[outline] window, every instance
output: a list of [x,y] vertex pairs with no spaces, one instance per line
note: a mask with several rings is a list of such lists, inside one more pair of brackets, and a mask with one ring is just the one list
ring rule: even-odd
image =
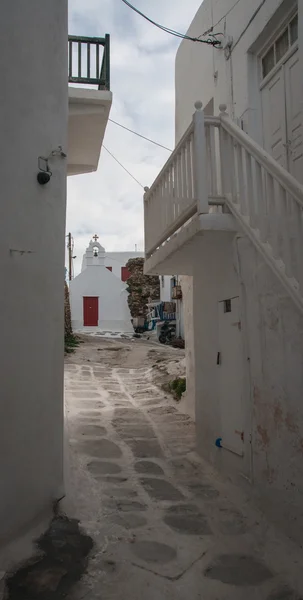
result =
[[106,268],[110,271],[112,272],[112,266],[107,266]]
[[298,15],[296,15],[288,24],[282,33],[281,33],[263,56],[261,61],[262,69],[262,78],[264,79],[282,59],[291,47],[298,39]]
[[262,60],[262,66],[263,78],[265,78],[275,65],[274,46],[272,46]]
[[128,269],[125,266],[121,268],[121,279],[124,283],[125,282],[129,279],[130,275],[130,273]]
[[284,55],[285,55],[288,50],[289,46],[289,32],[287,28],[282,35],[277,39],[276,44],[276,62],[279,62]]
[[226,299],[228,300],[224,300],[224,313],[230,313],[231,311],[231,299]]
[[298,39],[298,15],[296,15],[290,24],[290,44],[293,45]]

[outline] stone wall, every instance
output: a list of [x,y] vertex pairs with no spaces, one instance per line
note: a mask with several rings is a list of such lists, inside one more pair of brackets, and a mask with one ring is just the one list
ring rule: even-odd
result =
[[132,318],[143,316],[145,319],[147,312],[147,304],[150,299],[155,300],[160,298],[160,284],[158,276],[154,276],[144,275],[143,271],[144,267],[144,258],[140,258],[130,259],[126,265],[130,273],[130,277],[127,281],[128,290],[129,294],[128,298],[128,302]]
[[70,306],[69,291],[66,281],[64,284],[64,306],[65,326],[65,338],[66,338],[72,335],[71,313]]

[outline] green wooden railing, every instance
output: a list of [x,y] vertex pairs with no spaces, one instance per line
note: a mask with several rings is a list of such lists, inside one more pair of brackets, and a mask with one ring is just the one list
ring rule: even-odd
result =
[[99,90],[110,90],[110,37],[107,33],[104,38],[73,36],[68,36],[68,79],[69,83],[86,84],[92,84],[97,85]]

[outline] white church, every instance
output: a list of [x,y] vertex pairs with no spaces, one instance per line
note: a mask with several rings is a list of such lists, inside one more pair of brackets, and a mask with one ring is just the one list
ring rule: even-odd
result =
[[126,281],[128,276],[126,265],[128,259],[144,255],[143,253],[135,252],[111,253],[107,255],[104,248],[98,241],[98,236],[94,235],[83,257],[81,273],[72,280],[69,284],[72,321],[73,331],[78,332],[114,332],[129,333],[133,332],[130,313],[127,300],[128,294]]

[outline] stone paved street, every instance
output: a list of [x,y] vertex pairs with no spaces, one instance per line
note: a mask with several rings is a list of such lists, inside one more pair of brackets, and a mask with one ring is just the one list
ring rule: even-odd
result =
[[142,359],[147,354],[137,346],[128,348],[128,355],[137,351],[138,365],[132,367],[104,364],[91,351],[89,363],[73,357],[66,366],[66,423],[69,446],[66,473],[69,492],[62,506],[68,516],[80,519],[81,528],[92,537],[94,544],[86,573],[68,596],[73,600],[87,599],[118,600],[184,600],[188,598],[195,600],[243,600],[300,600],[303,596],[293,590],[302,587],[301,567],[303,555],[292,543],[278,536],[242,495],[230,484],[219,479],[195,452],[195,427],[189,416],[180,412],[174,400],[167,397],[153,381],[151,366]]

